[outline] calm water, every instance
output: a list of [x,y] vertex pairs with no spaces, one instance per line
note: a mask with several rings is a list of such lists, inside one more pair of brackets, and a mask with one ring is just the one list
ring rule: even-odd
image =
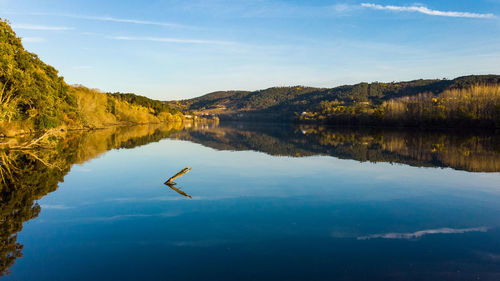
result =
[[[6,280],[500,280],[500,136],[492,134],[463,134],[439,132],[356,130],[240,124],[225,124],[224,126],[200,125],[194,128],[143,126],[74,133],[59,136],[53,149],[30,151],[0,150],[1,170],[5,180],[2,184],[0,212],[0,265]],[[192,167],[191,171],[175,180],[178,192],[163,183],[185,166]]]

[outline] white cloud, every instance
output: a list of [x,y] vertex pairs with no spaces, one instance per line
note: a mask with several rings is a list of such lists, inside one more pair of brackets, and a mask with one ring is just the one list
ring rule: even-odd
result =
[[166,212],[157,214],[126,214],[110,216],[88,217],[74,219],[71,221],[84,221],[88,222],[93,221],[111,221],[122,220],[139,218],[156,217],[165,218],[176,217],[182,215],[182,211],[168,211],[170,212]]
[[72,207],[58,204],[52,205],[48,204],[44,204],[40,206],[42,207],[40,208],[45,209],[62,210],[74,208]]
[[490,13],[486,14],[466,12],[446,11],[433,10],[426,7],[422,5],[406,6],[395,6],[389,5],[385,6],[376,4],[368,3],[362,3],[361,6],[367,8],[379,10],[385,10],[401,12],[417,12],[422,13],[427,15],[438,16],[450,17],[469,18],[493,18],[496,16]]
[[391,239],[414,239],[419,238],[425,235],[434,234],[458,234],[470,232],[485,232],[489,229],[486,227],[477,227],[475,228],[456,229],[450,228],[445,228],[425,230],[419,231],[412,233],[394,233],[376,234],[364,236],[361,236],[356,239],[360,240],[365,240],[378,238]]
[[347,4],[336,4],[330,7],[337,12],[344,12],[352,10],[356,8],[358,6],[355,6]]
[[151,21],[142,20],[134,19],[119,18],[104,16],[91,16],[77,15],[65,14],[63,15],[59,15],[61,16],[75,18],[91,20],[104,21],[122,23],[128,23],[144,25],[152,25],[168,27],[184,27],[183,25],[165,22]]
[[192,39],[186,39],[166,37],[141,37],[121,36],[115,36],[110,38],[115,40],[138,41],[151,41],[156,42],[173,43],[196,44],[211,44],[224,45],[235,44],[235,42],[225,41],[208,40]]
[[22,37],[22,42],[27,43],[37,43],[44,42],[45,40],[44,38],[40,37]]
[[59,17],[63,17],[79,19],[100,21],[135,24],[146,25],[151,25],[167,27],[190,28],[190,26],[175,23],[159,21],[152,21],[136,19],[126,18],[120,18],[109,16],[94,16],[74,14],[59,14],[53,13],[35,12],[23,13],[25,12],[20,13],[16,12],[5,12],[6,14],[21,15],[42,16]]
[[99,217],[85,218],[82,220],[95,221],[111,221],[125,219],[134,218],[151,217],[154,215],[148,214],[125,214],[123,215],[119,215],[111,216],[105,217],[107,216]]
[[24,24],[14,24],[12,25],[13,29],[21,29],[30,30],[57,31],[61,31],[72,30],[75,28],[63,26],[48,26],[42,25]]

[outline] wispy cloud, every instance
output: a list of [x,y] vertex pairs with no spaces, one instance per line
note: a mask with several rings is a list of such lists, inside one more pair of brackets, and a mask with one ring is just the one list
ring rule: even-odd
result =
[[99,217],[84,218],[81,220],[86,221],[111,221],[125,219],[136,218],[151,217],[154,215],[148,214],[127,214],[123,215],[107,216]]
[[332,9],[337,12],[344,12],[356,9],[360,6],[347,4],[342,3],[338,3],[331,6],[328,8]]
[[182,1],[181,8],[193,12],[201,12],[220,17],[255,18],[291,18],[295,19],[300,18],[311,18],[341,16],[352,10],[359,9],[359,5],[353,5],[346,3],[336,3],[328,5],[312,5],[308,3],[302,4],[293,3],[296,1],[270,1],[254,0],[238,1],[237,5],[234,4],[235,0],[219,0],[215,1],[197,0],[192,1]]
[[47,210],[45,209],[62,210],[74,208],[69,206],[57,204],[55,205],[45,204],[40,206],[42,207],[40,208]]
[[144,25],[150,25],[168,27],[181,27],[185,28],[190,27],[185,25],[175,23],[160,21],[153,21],[138,19],[126,18],[122,18],[110,16],[95,16],[72,14],[61,14],[49,13],[34,12],[30,13],[7,13],[10,14],[19,14],[37,16],[65,17],[68,18],[80,19],[98,21],[135,24]]
[[155,217],[164,218],[176,217],[181,215],[184,213],[180,211],[169,211],[167,212],[155,214],[126,214],[110,216],[90,217],[88,217],[72,219],[72,221],[84,221],[88,222],[109,221],[123,220],[141,218]]
[[138,24],[143,25],[153,25],[167,27],[186,27],[183,25],[174,23],[155,21],[151,21],[135,19],[119,18],[107,16],[93,16],[77,15],[67,14],[63,14],[59,16],[68,17],[82,19],[90,20],[103,21],[111,22],[124,23]]
[[475,228],[467,228],[461,229],[445,228],[425,230],[415,232],[411,233],[394,233],[376,234],[364,236],[361,236],[356,239],[360,240],[365,240],[378,238],[391,239],[414,239],[419,238],[425,235],[434,234],[458,234],[470,232],[484,232],[488,231],[488,227],[477,227]]
[[159,42],[170,43],[193,44],[208,44],[225,45],[236,44],[235,42],[227,41],[208,40],[192,39],[187,39],[167,37],[141,37],[121,36],[115,36],[111,37],[108,37],[115,40],[136,41],[148,41]]
[[490,13],[486,14],[478,13],[465,12],[447,11],[434,10],[430,9],[425,6],[421,5],[407,6],[399,6],[387,5],[385,6],[376,4],[368,3],[362,3],[361,6],[367,8],[379,10],[385,10],[401,12],[416,12],[428,15],[437,16],[451,17],[466,18],[481,18],[486,19],[493,18],[496,16]]
[[27,43],[36,43],[45,42],[45,38],[39,37],[22,37],[22,42]]
[[25,24],[14,24],[11,26],[15,29],[33,30],[46,31],[59,31],[74,30],[74,28],[73,27],[59,26],[49,26],[43,25]]

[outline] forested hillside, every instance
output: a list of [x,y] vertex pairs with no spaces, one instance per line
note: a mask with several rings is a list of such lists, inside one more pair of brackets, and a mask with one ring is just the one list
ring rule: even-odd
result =
[[38,130],[43,130],[57,127],[68,128],[92,128],[101,127],[112,124],[131,123],[155,123],[169,121],[182,121],[183,115],[179,110],[174,110],[164,103],[139,96],[130,94],[107,94],[80,86],[71,86],[67,85],[54,67],[46,64],[36,55],[25,50],[19,37],[14,32],[7,21],[0,19],[0,135],[13,135]]
[[381,122],[393,123],[398,120],[408,120],[404,125],[418,125],[423,122],[434,123],[454,119],[446,125],[460,120],[471,123],[481,120],[482,124],[491,126],[500,115],[500,75],[473,75],[454,79],[418,80],[403,82],[381,83],[362,83],[327,89],[298,86],[292,87],[278,87],[252,92],[239,91],[219,92],[212,93],[196,98],[177,102],[182,108],[200,113],[218,114],[228,119],[244,119],[291,120],[307,122],[327,122],[343,124],[369,123],[373,124]]

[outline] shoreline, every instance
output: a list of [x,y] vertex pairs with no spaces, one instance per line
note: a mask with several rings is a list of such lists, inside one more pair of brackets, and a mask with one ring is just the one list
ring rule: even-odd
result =
[[[40,130],[31,130],[26,132],[23,130],[14,134],[10,134],[6,135],[5,133],[0,131],[0,139],[14,138],[24,136],[34,135],[44,133],[50,131],[58,131],[62,132],[69,131],[67,132],[76,131],[84,131],[103,130],[108,128],[117,127],[123,127],[145,125],[158,125],[162,124],[195,123],[205,124],[212,123],[219,123],[218,119],[199,118],[193,119],[186,118],[181,121],[177,122],[170,122],[172,121],[164,122],[153,122],[139,123],[133,122],[111,123],[104,125],[106,126],[90,127],[70,127],[60,126],[55,128]],[[2,128],[2,124],[0,122],[0,128]]]

